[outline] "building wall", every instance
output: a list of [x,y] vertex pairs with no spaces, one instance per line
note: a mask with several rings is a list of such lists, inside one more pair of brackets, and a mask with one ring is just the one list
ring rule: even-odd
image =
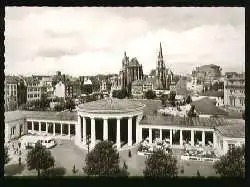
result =
[[65,85],[61,82],[60,82],[55,86],[55,90],[54,95],[57,97],[65,98]]
[[40,84],[36,83],[31,83],[27,85],[27,102],[33,101],[35,100],[39,100],[41,98],[42,90],[42,86]]
[[237,77],[234,77],[230,78],[225,78],[224,83],[224,101],[225,105],[233,108],[237,110],[241,111],[245,110],[245,80],[246,79]]
[[12,110],[16,108],[17,106],[17,83],[6,83],[5,86],[5,110]]
[[24,118],[22,119],[20,119],[5,123],[5,143],[9,141],[10,140],[21,137],[23,135],[27,134],[28,132],[26,121]]

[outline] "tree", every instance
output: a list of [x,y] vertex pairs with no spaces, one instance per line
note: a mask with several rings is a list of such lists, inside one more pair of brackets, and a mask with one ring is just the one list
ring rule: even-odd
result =
[[89,175],[108,176],[120,175],[120,172],[123,170],[119,168],[119,154],[116,149],[113,148],[113,144],[111,142],[107,141],[103,141],[97,144],[96,144],[95,148],[87,154],[86,161],[86,166],[83,168],[85,172]]
[[40,176],[40,171],[42,170],[46,170],[54,166],[55,161],[53,156],[51,154],[50,150],[47,149],[42,146],[41,143],[37,142],[34,148],[33,148],[28,152],[27,159],[27,165],[29,170],[36,169],[38,173],[38,176]]
[[174,91],[170,91],[170,93],[169,100],[173,107],[174,105],[175,107],[175,102],[176,92]]
[[166,153],[162,150],[158,150],[152,154],[147,158],[145,162],[146,166],[143,172],[144,174],[144,176],[151,177],[176,177],[178,173],[177,162],[176,158],[174,157],[173,157],[172,153]]
[[8,149],[6,146],[4,149],[5,150],[4,157],[4,164],[7,164],[8,163],[10,159],[9,160]]
[[196,114],[194,110],[195,110],[195,105],[192,105],[187,115],[189,116],[187,117],[196,117]]
[[149,91],[145,92],[145,97],[148,99],[154,99],[156,97],[155,93],[151,90],[147,90]]
[[74,101],[70,98],[66,100],[65,108],[70,110],[71,112],[74,108],[75,110],[75,105]]
[[219,161],[215,162],[214,167],[217,173],[224,177],[244,177],[245,171],[245,146],[243,145],[242,147],[230,148],[226,155],[222,156]]
[[191,96],[189,94],[186,99],[186,103],[189,104],[192,102]]
[[160,98],[163,106],[166,106],[166,102],[168,99],[168,95],[164,94],[160,96],[162,97]]

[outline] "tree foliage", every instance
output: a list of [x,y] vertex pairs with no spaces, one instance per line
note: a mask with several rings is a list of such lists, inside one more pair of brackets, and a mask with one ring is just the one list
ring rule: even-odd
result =
[[126,89],[121,89],[123,90],[114,90],[112,93],[112,97],[118,98],[119,99],[123,99],[127,97],[128,95],[128,93]]
[[35,147],[31,149],[28,153],[27,158],[27,165],[29,170],[36,169],[38,173],[38,176],[40,176],[40,171],[43,170],[45,171],[46,170],[54,166],[55,161],[53,156],[51,154],[50,150],[47,149],[42,146],[40,142],[36,143]]
[[146,159],[145,164],[146,166],[143,172],[145,177],[176,177],[178,173],[177,162],[176,158],[170,153],[164,153],[164,151],[162,150],[158,150],[152,154]]
[[185,102],[187,103],[185,104],[190,104],[192,101],[191,97],[192,96],[188,95]]
[[125,172],[120,168],[119,167],[119,154],[116,149],[113,148],[113,144],[108,141],[104,141],[97,144],[96,145],[94,149],[90,151],[86,158],[86,166],[83,168],[85,172],[89,175],[106,176],[111,176],[120,175],[121,171]]
[[175,107],[175,102],[176,92],[174,91],[170,91],[169,100],[173,107],[174,105]]
[[168,101],[168,95],[164,94],[162,94],[160,100],[161,98],[162,105],[165,106],[166,104],[167,99]]
[[217,173],[224,177],[244,177],[245,175],[245,146],[241,146],[243,147],[230,148],[226,155],[222,156],[219,161],[215,162],[214,167]]
[[67,100],[66,98],[65,108],[70,110],[71,112],[74,108],[75,110],[75,105],[74,101],[70,98],[68,98]]
[[145,92],[145,97],[148,99],[153,99],[157,96],[156,95],[152,90],[147,90],[149,91]]
[[190,109],[187,114],[189,118],[190,117],[196,117],[196,114],[194,110],[195,110],[195,105],[192,105]]

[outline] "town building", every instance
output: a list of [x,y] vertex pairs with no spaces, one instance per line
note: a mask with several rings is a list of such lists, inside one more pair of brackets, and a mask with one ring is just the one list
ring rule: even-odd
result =
[[187,81],[187,85],[185,86],[187,86],[187,90],[188,90],[194,94],[200,94],[204,91],[204,87],[202,83],[201,85],[201,81],[199,84],[196,77],[194,76],[192,76],[191,81]]
[[92,82],[88,77],[84,77],[83,82],[81,82],[81,94],[91,94],[93,91],[93,86]]
[[68,97],[72,98],[76,98],[81,95],[81,90],[80,81],[78,80],[74,80],[76,81],[66,81],[65,86],[65,96]]
[[121,88],[125,88],[126,90],[130,92],[131,90],[131,86],[133,81],[138,80],[143,80],[143,70],[142,65],[138,62],[137,58],[132,58],[130,61],[128,56],[127,58],[126,52],[125,51],[124,56],[124,57],[122,61],[122,68],[120,72],[119,73],[119,85]]
[[245,110],[245,74],[239,74],[235,72],[227,72],[226,74],[225,72],[224,85],[224,104],[232,109],[234,109],[241,112]]
[[18,82],[14,76],[7,76],[6,75],[4,84],[5,86],[5,93],[4,97],[5,99],[5,103],[4,108],[5,106],[5,111],[14,110],[17,108],[18,104],[18,94],[17,92]]
[[65,98],[65,84],[61,83],[63,82],[61,81],[55,85],[54,96],[57,97],[61,98]]
[[147,80],[141,80],[133,81],[132,84],[131,92],[134,97],[143,97],[144,93],[150,90],[154,91],[152,90],[154,90],[153,87],[153,83],[151,79],[150,81],[149,77]]
[[41,85],[39,80],[36,78],[32,77],[28,77],[26,78],[27,90],[27,102],[36,101],[34,100],[39,100],[41,99],[42,91],[42,85]]

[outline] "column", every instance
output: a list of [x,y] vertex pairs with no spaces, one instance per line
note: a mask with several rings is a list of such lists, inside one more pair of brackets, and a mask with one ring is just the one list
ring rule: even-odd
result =
[[70,124],[68,124],[68,136],[70,136],[70,132],[71,128],[70,130]]
[[140,80],[140,69],[139,68],[137,69],[138,73],[138,80]]
[[194,146],[194,130],[191,130],[191,146]]
[[39,134],[41,134],[41,122],[39,120]]
[[202,131],[202,146],[205,146],[205,131]]
[[162,141],[162,129],[160,129],[160,138]]
[[91,147],[93,148],[95,145],[95,138],[96,140],[95,133],[95,119],[93,118],[91,118]]
[[140,143],[139,142],[139,116],[137,116],[136,121],[136,144]]
[[180,130],[180,144],[181,148],[183,145],[183,141],[182,130]]
[[129,117],[128,120],[128,146],[132,146],[132,117]]
[[83,126],[82,130],[83,138],[83,144],[86,145],[86,118],[84,117],[82,117],[83,124],[82,128]]
[[61,125],[61,137],[63,134],[63,124],[59,124]]
[[108,140],[108,119],[107,118],[103,118],[103,140]]
[[55,137],[55,123],[53,123],[53,134]]
[[81,141],[81,118],[79,114],[78,115],[78,121],[75,125],[75,143],[79,145],[79,144]]
[[217,148],[216,134],[217,133],[213,132],[213,148]]
[[48,122],[46,122],[46,134],[48,134]]
[[117,118],[117,126],[116,139],[116,143],[117,149],[120,149],[121,145],[120,140],[120,118]]
[[170,129],[170,145],[172,145],[172,129]]
[[32,132],[34,132],[34,121],[32,121]]
[[139,127],[139,142],[143,141],[142,140],[142,129],[143,128]]
[[152,130],[153,129],[149,128],[149,143],[152,144]]

